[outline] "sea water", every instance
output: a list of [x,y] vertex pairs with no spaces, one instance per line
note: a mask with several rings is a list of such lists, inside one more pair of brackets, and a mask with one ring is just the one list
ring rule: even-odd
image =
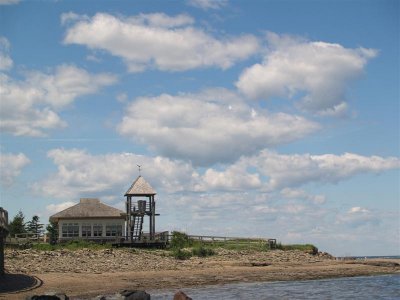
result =
[[[389,275],[354,277],[316,280],[268,282],[231,284],[194,288],[181,289],[185,293],[193,299],[287,299],[400,299],[400,274]],[[151,299],[172,299],[175,291],[151,291]]]

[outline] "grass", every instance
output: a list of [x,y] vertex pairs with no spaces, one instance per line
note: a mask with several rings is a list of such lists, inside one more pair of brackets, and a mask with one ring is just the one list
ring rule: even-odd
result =
[[318,253],[318,248],[315,246],[311,244],[300,244],[282,245],[281,243],[277,243],[277,244],[276,248],[279,249],[286,251],[291,250],[299,250],[315,254]]
[[[204,242],[191,239],[184,233],[173,231],[170,246],[172,253],[172,255],[178,259],[186,259],[195,256],[204,257],[214,255],[217,248],[221,248],[229,250],[242,251],[270,251],[269,246],[265,241],[261,241],[258,239],[240,239],[221,241]],[[318,248],[311,244],[298,244],[284,245],[280,243],[277,243],[276,248],[285,251],[298,250],[314,254],[318,254]],[[187,253],[182,253],[184,248]],[[187,251],[186,249],[192,249]],[[191,252],[191,255],[187,254]]]

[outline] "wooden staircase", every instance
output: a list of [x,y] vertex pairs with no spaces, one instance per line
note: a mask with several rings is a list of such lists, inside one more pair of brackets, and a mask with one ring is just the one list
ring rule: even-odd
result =
[[145,214],[138,214],[134,216],[133,221],[133,225],[131,229],[133,240],[139,241],[140,239],[141,241],[143,227],[144,215]]

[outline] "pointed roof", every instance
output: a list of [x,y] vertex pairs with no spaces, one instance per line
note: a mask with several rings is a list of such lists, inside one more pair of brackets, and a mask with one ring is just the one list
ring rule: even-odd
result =
[[81,198],[79,203],[66,209],[51,216],[50,217],[50,221],[56,221],[56,222],[60,219],[69,219],[92,218],[125,218],[125,212],[110,206],[104,204],[99,201],[99,199],[93,198]]
[[125,196],[148,196],[155,195],[156,193],[149,183],[145,181],[145,180],[140,174],[134,182],[133,182],[131,186],[125,194]]

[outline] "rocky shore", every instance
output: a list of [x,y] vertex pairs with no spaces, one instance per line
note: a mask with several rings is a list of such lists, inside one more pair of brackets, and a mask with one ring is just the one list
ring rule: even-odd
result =
[[181,270],[202,269],[218,265],[243,266],[250,266],[260,264],[295,263],[312,263],[335,259],[327,253],[320,253],[313,255],[300,251],[283,251],[279,250],[262,252],[258,251],[241,251],[227,250],[222,248],[216,250],[216,255],[204,258],[194,257],[187,260],[178,260],[171,256],[170,251],[160,250],[126,249],[111,249],[97,250],[85,249],[73,251],[67,250],[45,251],[41,251],[29,249],[23,250],[8,250],[5,252],[6,270],[10,273],[22,273],[26,274],[39,273],[83,273],[100,274],[105,272],[110,273],[139,270],[137,271],[149,270],[147,271],[168,270]]
[[98,295],[113,294],[123,290],[145,290],[174,289],[179,290],[183,288],[207,285],[243,282],[316,279],[338,277],[375,275],[395,273],[400,271],[399,260],[347,261],[338,260],[326,253],[311,254],[297,250],[291,251],[276,250],[272,251],[244,251],[216,249],[216,254],[209,257],[192,257],[186,260],[178,260],[171,256],[171,252],[162,250],[112,249],[97,250],[83,249],[74,251],[64,250],[47,251],[27,250],[7,250],[5,254],[5,266],[8,273],[37,278],[40,283],[32,290],[0,295],[8,299],[24,299],[28,296],[54,292],[67,294],[72,299],[95,299]]

